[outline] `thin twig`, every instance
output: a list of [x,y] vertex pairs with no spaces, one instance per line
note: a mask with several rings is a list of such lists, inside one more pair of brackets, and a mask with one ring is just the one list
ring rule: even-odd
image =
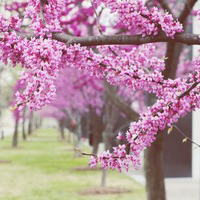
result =
[[91,1],[92,6],[95,14],[96,16],[97,23],[98,29],[101,35],[103,35],[103,33],[100,26],[100,21],[99,16],[95,8],[93,1]]
[[173,127],[175,127],[181,135],[192,143],[199,147],[200,147],[200,144],[199,144],[195,142],[189,137],[182,132],[176,125],[173,125]]
[[[96,18],[97,22],[98,29],[101,35],[104,35],[102,30],[101,29],[99,15],[98,15],[94,5],[92,0],[91,2],[92,6],[95,13],[97,20]],[[113,55],[118,56],[118,55],[110,46],[108,47],[110,51],[111,51]]]
[[163,9],[164,10],[168,12],[168,13],[172,15],[172,16],[175,20],[176,18],[168,4],[167,2],[166,4],[166,0],[158,0],[159,3]]
[[[99,157],[97,155],[90,153],[85,153],[83,152],[79,149],[75,148],[75,151],[79,152],[81,155],[90,156],[94,156],[95,158]],[[125,158],[125,156],[120,157],[116,156],[114,156],[111,158],[118,159]],[[101,157],[104,159],[108,159],[110,158],[105,157]]]

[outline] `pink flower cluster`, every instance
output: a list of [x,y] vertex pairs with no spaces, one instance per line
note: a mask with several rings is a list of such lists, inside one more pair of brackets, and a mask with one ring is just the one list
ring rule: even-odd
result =
[[[21,13],[20,9],[26,8],[26,17],[30,18],[31,22],[29,27],[34,30],[35,34],[44,36],[45,34],[48,35],[52,32],[60,32],[63,30],[64,32],[71,33],[77,36],[83,35],[87,35],[95,32],[92,27],[90,31],[84,26],[95,27],[93,26],[98,22],[94,16],[94,10],[92,6],[84,6],[83,2],[78,2],[77,0],[69,1],[60,0],[56,0],[43,1],[47,3],[41,6],[40,0],[29,0],[29,3],[19,3],[15,2],[9,5],[6,5],[6,9],[12,11],[16,11],[19,13]],[[175,33],[179,33],[183,32],[182,26],[179,22],[172,18],[172,15],[159,10],[156,6],[149,10],[144,4],[142,0],[127,0],[123,1],[103,0],[95,0],[94,3],[97,6],[104,2],[105,7],[109,7],[111,11],[117,14],[115,29],[124,28],[130,31],[144,36],[149,35],[157,35],[160,30],[164,31],[166,35],[173,38]],[[107,28],[100,24],[102,29]]]
[[27,40],[28,39],[22,39],[13,31],[10,32],[10,29],[14,30],[18,30],[20,22],[20,19],[16,18],[11,18],[11,21],[6,21],[2,16],[1,19],[0,29],[2,32],[0,36],[0,45],[1,59],[6,65],[9,59],[12,61],[13,65],[20,63],[22,67],[23,67],[29,70],[22,74],[21,81],[27,83],[27,86],[23,94],[18,92],[16,94],[18,107],[21,109],[27,104],[31,110],[41,109],[41,107],[50,102],[55,98],[56,94],[55,95],[56,90],[54,82],[58,74],[58,69],[63,66],[61,64],[62,58],[62,50],[66,48],[64,44],[48,39],[43,40],[43,38]]
[[20,106],[28,105],[31,110],[38,110],[47,103],[50,103],[56,96],[56,90],[54,82],[58,75],[58,71],[60,67],[62,56],[62,49],[66,47],[62,45],[62,44],[52,40],[48,39],[44,39],[40,38],[41,39],[33,39],[29,41],[25,39],[20,43],[15,46],[16,49],[20,49],[22,52],[21,61],[23,65],[28,71],[24,72],[21,77],[21,82],[28,82],[27,86],[23,94],[16,93],[17,101]]
[[0,14],[0,51],[1,59],[6,65],[8,61],[8,59],[12,60],[14,66],[18,62],[20,62],[19,58],[20,54],[20,53],[17,49],[13,49],[14,46],[21,40],[20,37],[19,38],[14,30],[19,30],[19,29],[21,25],[21,20],[17,17],[12,17],[8,20],[2,16]]
[[125,0],[121,1],[107,0],[95,0],[95,5],[99,5],[103,2],[106,6],[110,8],[111,12],[116,12],[118,15],[118,19],[115,21],[129,30],[134,29],[138,34],[142,34],[142,36],[151,35],[157,35],[160,30],[160,29],[165,32],[167,36],[173,38],[176,33],[180,33],[183,32],[183,28],[181,24],[177,21],[174,20],[171,14],[167,13],[163,13],[162,11],[159,11],[157,7],[154,7],[150,10],[145,6],[142,0]]
[[131,162],[136,170],[140,164],[140,159],[137,157],[133,155],[130,155],[126,154],[126,149],[125,151],[126,146],[125,143],[124,145],[120,145],[116,147],[114,147],[114,151],[111,153],[108,151],[101,153],[98,157],[92,156],[91,155],[90,164],[91,167],[95,167],[98,163],[99,162],[101,162],[102,166],[104,169],[108,169],[110,166],[110,169],[114,170],[116,169],[120,171],[121,172],[124,168],[127,172],[130,167]]
[[[103,84],[102,80],[100,80],[93,78],[89,75],[76,69],[72,68],[67,68],[60,70],[60,71],[59,75],[56,81],[57,95],[56,101],[52,102],[50,106],[52,107],[52,106],[57,108],[63,111],[63,110],[67,110],[72,114],[77,116],[86,112],[89,112],[89,108],[93,108],[97,111],[101,110],[103,106],[102,98],[103,92]],[[66,74],[68,75],[66,79]]]
[[48,33],[55,32],[61,32],[62,30],[61,26],[60,25],[59,17],[61,12],[65,6],[65,1],[63,0],[48,0],[46,4],[42,5],[41,4],[40,0],[29,0],[29,3],[27,8],[26,9],[26,13],[25,17],[30,18],[31,18],[30,26],[29,27],[35,31],[33,32],[37,35],[43,36]]
[[14,2],[10,4],[6,4],[5,7],[6,10],[13,11],[21,12],[24,11],[28,4],[27,2]]

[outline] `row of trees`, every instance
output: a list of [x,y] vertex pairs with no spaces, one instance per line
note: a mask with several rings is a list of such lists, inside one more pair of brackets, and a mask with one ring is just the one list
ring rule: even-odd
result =
[[[15,107],[15,93],[20,91],[24,89],[25,88],[25,84],[21,84],[19,80],[14,86],[13,89],[13,95],[11,99],[10,104],[11,110],[13,110],[14,124],[14,130],[12,142],[12,147],[18,147],[19,130],[21,129],[22,134],[22,138],[25,142],[27,138],[27,135],[31,135],[33,131],[33,129],[38,128],[41,124],[41,120],[39,116],[35,116],[35,119],[33,115],[34,115],[33,111],[27,110],[27,108],[25,107],[21,110]],[[27,131],[26,129],[27,127]]]

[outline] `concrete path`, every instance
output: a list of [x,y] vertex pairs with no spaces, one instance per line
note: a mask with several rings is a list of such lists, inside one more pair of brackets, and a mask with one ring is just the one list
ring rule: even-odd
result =
[[165,181],[166,184],[167,200],[200,200],[200,182],[191,178],[166,178]]
[[[166,192],[167,200],[200,200],[200,181],[192,179],[193,178],[165,178]],[[142,169],[141,171],[133,171],[128,173],[124,172],[126,175],[138,182],[144,185],[145,185],[145,180]]]
[[[166,188],[166,192],[167,200],[200,200],[200,180],[195,180],[191,178],[166,178],[165,181]],[[140,183],[143,185],[145,185],[145,181],[144,172],[141,166],[138,170],[131,169],[130,168],[128,173],[124,171],[123,173],[127,176]],[[102,144],[100,147],[102,151],[103,149]]]
[[7,110],[3,112],[3,116],[1,116],[0,121],[0,139],[2,136],[2,131],[4,135],[4,137],[5,137],[14,133],[14,119],[11,111]]

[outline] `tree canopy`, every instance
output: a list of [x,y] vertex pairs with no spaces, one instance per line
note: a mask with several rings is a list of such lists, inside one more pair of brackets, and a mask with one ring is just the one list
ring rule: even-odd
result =
[[[186,2],[179,2],[171,1],[167,4],[164,0],[153,1],[131,0],[116,1],[112,0],[96,0],[92,1],[72,0],[30,0],[24,3],[15,2],[4,7],[14,15],[7,17],[0,15],[0,59],[6,64],[10,61],[13,66],[20,65],[25,69],[20,78],[20,83],[26,83],[25,91],[16,93],[16,108],[21,109],[26,105],[32,110],[38,110],[50,103],[56,98],[56,80],[60,71],[66,68],[65,77],[67,81],[71,77],[68,68],[75,68],[98,79],[104,79],[112,85],[119,86],[123,85],[134,91],[140,90],[155,94],[158,101],[152,106],[147,108],[147,112],[141,113],[138,121],[132,123],[125,137],[127,142],[114,148],[112,153],[108,151],[91,157],[91,165],[95,166],[100,161],[104,168],[118,169],[120,172],[124,166],[128,171],[131,162],[136,169],[140,164],[139,154],[155,140],[155,136],[159,131],[171,126],[187,113],[200,107],[200,57],[195,58],[191,64],[194,70],[186,75],[187,77],[179,78],[170,77],[165,69],[169,58],[160,55],[159,49],[163,49],[161,42],[167,42],[171,45],[178,43],[189,45],[200,44],[199,35],[192,34],[185,31],[186,18],[191,13],[200,18],[200,11],[191,12],[196,0],[190,0]],[[130,146],[131,154],[126,153],[126,146]],[[179,11],[180,3],[184,9]],[[122,139],[120,134],[117,139]],[[171,5],[175,6],[174,10]]]

